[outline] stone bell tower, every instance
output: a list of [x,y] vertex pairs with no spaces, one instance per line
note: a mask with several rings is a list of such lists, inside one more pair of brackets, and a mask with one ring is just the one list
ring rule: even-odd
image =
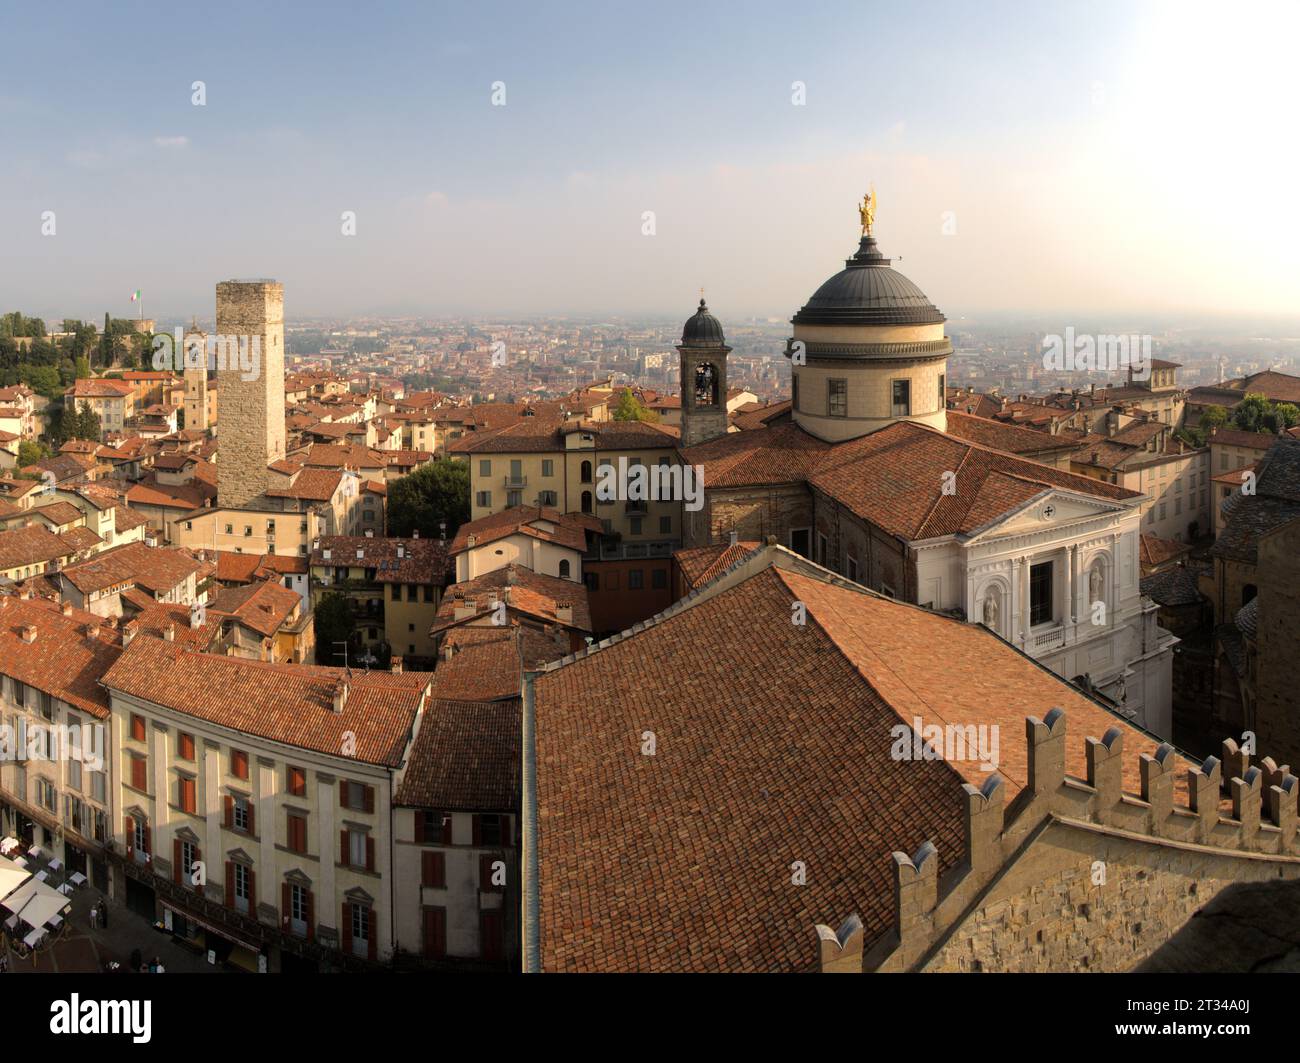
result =
[[685,448],[725,435],[728,430],[727,407],[727,356],[732,348],[727,346],[720,322],[710,313],[702,297],[697,312],[685,322],[680,343],[677,348],[680,356],[681,446]]

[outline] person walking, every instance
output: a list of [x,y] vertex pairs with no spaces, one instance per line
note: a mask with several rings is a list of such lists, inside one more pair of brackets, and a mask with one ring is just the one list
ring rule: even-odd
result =
[[97,929],[98,925],[98,909],[96,905],[93,904],[89,912],[89,920],[91,930]]

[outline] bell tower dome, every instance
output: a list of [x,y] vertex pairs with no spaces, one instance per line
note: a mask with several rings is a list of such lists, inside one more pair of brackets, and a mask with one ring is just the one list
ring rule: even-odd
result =
[[726,344],[721,324],[708,310],[705,300],[701,298],[696,313],[685,322],[678,350],[680,357],[681,447],[689,447],[726,434],[728,430],[726,399],[727,395],[727,356],[731,349]]
[[917,285],[890,267],[871,232],[875,209],[874,192],[861,206],[862,234],[857,253],[846,261],[845,268],[823,283],[791,321],[794,328],[785,353],[792,361],[792,416],[796,423],[816,437],[832,443],[863,436],[898,420],[911,420],[946,430],[946,362],[953,349],[944,331],[945,318]]

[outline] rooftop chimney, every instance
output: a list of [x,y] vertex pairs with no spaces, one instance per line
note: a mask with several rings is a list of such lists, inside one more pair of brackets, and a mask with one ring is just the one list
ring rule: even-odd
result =
[[334,688],[332,702],[332,711],[336,713],[341,713],[346,705],[349,693],[349,685],[346,679],[340,679]]
[[61,614],[65,617],[71,616],[73,608],[72,603],[64,601],[61,605]]
[[128,647],[138,632],[139,628],[138,621],[132,620],[125,623],[121,626],[121,632],[123,649]]
[[571,603],[561,603],[557,602],[555,607],[556,617],[559,622],[566,624],[571,624],[573,619],[573,608]]
[[734,529],[729,532],[729,546],[735,546],[738,542],[738,532]]
[[471,598],[457,599],[455,603],[454,619],[458,621],[471,618],[475,615],[476,611],[475,600]]
[[467,547],[472,548],[476,545],[477,538],[475,534],[469,534],[467,538]]
[[100,632],[100,625],[98,620],[90,621],[86,626],[86,634],[89,638],[93,639],[97,638]]
[[175,626],[174,623],[168,624],[163,628],[162,633],[164,640],[171,642],[175,641]]
[[35,642],[37,635],[37,628],[33,625],[23,625],[21,629],[21,635],[22,641],[29,644]]
[[401,655],[392,655],[390,662],[390,669],[393,674],[401,674],[403,670],[403,659]]

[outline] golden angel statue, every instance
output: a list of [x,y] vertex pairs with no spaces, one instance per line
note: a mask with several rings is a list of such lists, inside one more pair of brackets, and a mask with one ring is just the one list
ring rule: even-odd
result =
[[877,206],[877,199],[873,186],[869,193],[865,196],[859,208],[860,219],[863,234],[867,235],[871,233]]

